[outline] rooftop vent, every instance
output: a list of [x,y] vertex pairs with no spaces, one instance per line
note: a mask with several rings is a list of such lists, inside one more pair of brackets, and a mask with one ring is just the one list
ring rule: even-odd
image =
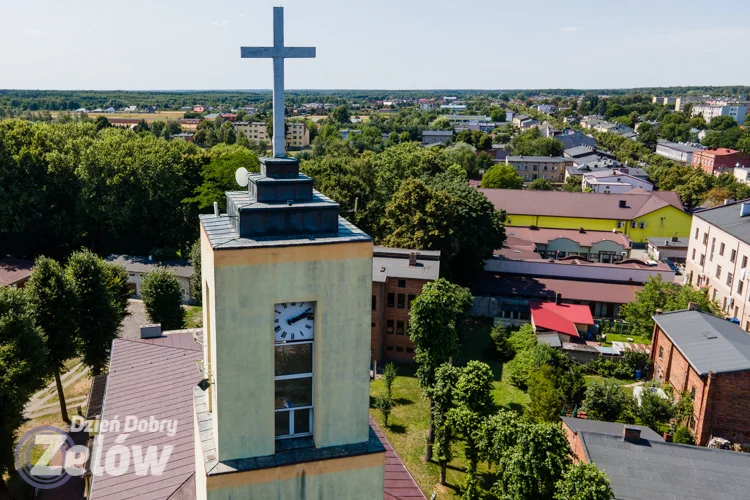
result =
[[161,328],[161,324],[158,323],[156,324],[140,325],[140,335],[142,339],[159,338],[162,334]]
[[415,252],[410,252],[409,255],[409,266],[416,266],[417,264],[417,253]]
[[638,428],[625,425],[624,424],[623,429],[623,440],[630,442],[636,442],[640,441],[641,435],[641,430]]
[[626,200],[619,200],[619,207],[621,208],[625,208],[627,207],[627,203]]
[[743,217],[750,215],[750,203],[742,203],[740,206],[740,216]]

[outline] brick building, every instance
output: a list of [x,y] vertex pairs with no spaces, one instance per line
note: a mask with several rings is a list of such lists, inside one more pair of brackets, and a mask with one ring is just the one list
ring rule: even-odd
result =
[[750,337],[734,323],[697,310],[685,310],[656,315],[651,356],[654,378],[673,387],[675,395],[687,390],[693,395],[694,413],[689,425],[699,445],[705,445],[713,435],[741,444],[750,444]]
[[739,164],[740,167],[745,166],[750,166],[750,156],[742,152],[726,148],[710,148],[710,149],[695,151],[692,155],[692,167],[701,168],[706,172],[716,176],[725,173],[732,174],[734,168]]
[[374,246],[373,254],[372,307],[371,340],[371,357],[379,362],[384,360],[411,361],[414,356],[414,346],[408,335],[409,312],[413,300],[421,293],[423,286],[439,277],[440,251],[420,251]]

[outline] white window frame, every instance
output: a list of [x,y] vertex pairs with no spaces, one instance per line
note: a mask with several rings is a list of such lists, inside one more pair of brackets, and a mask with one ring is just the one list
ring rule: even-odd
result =
[[631,225],[631,229],[636,229],[637,227],[637,222],[633,221],[632,221],[630,225]]
[[[315,391],[314,374],[314,340],[307,340],[305,341],[281,342],[274,342],[274,365],[275,363],[275,347],[280,346],[311,344],[311,365],[313,371],[304,373],[287,375],[274,376],[274,392],[275,390],[276,381],[290,380],[295,379],[310,378],[312,382],[311,404],[309,405],[290,408],[274,408],[274,414],[282,412],[289,412],[289,428],[290,434],[275,436],[276,440],[304,437],[313,435],[313,419]],[[309,410],[309,427],[310,431],[306,433],[294,433],[294,412],[297,410],[305,410]],[[275,420],[274,422],[274,430],[275,428]]]
[[645,229],[646,227],[646,222],[640,222],[639,225],[640,229]]

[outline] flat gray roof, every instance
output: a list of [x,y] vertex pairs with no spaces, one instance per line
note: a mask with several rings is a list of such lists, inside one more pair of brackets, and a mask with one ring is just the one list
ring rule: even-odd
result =
[[146,256],[133,256],[112,254],[105,259],[106,261],[123,267],[126,271],[134,273],[147,273],[161,266],[166,268],[175,273],[176,276],[187,278],[191,278],[195,272],[188,260],[151,260]]
[[658,247],[688,248],[689,244],[689,238],[685,237],[677,238],[675,242],[674,239],[670,237],[665,237],[661,238],[657,237],[649,237],[647,239],[648,243]]
[[[418,250],[391,248],[377,246],[373,247],[373,282],[384,282],[389,278],[421,279],[433,281],[438,279],[440,270],[439,251]],[[409,254],[417,252],[417,266],[409,266]]]
[[570,161],[572,159],[561,157],[536,156],[508,156],[507,158],[508,162],[539,162],[562,163]]
[[[626,424],[570,417],[561,417],[562,421],[574,432],[585,432],[608,435],[621,438],[623,434],[623,428]],[[641,438],[653,441],[664,441],[660,435],[648,427],[639,425],[632,425],[628,424],[628,427],[633,427],[641,430]]]
[[[695,212],[694,216],[706,221],[722,230],[746,243],[750,243],[750,216],[741,217],[740,213],[742,202],[736,202],[730,204]],[[750,202],[750,200],[744,200],[744,202]]]
[[750,454],[679,444],[647,439],[636,442],[625,441],[621,437],[591,432],[581,432],[581,438],[584,451],[591,462],[606,472],[616,499],[621,500],[688,500],[707,499],[744,500],[748,498],[748,472],[750,468]]
[[653,317],[654,321],[684,356],[699,375],[706,375],[710,370],[718,373],[750,370],[750,336],[736,324],[721,318],[699,311],[684,310],[660,314]]
[[696,151],[703,149],[701,148],[683,144],[676,143],[669,141],[661,139],[657,141],[657,146],[665,147],[671,149],[687,153],[692,153]]
[[453,135],[453,131],[449,130],[448,131],[438,130],[425,130],[422,132],[423,136],[427,135],[438,136],[451,136]]

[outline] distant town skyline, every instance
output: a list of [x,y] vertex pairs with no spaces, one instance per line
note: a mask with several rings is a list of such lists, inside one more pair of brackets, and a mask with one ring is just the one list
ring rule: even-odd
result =
[[[625,5],[584,0],[562,3],[545,0],[531,4],[472,1],[460,3],[437,0],[429,3],[406,0],[371,3],[331,0],[315,2],[285,1],[287,44],[318,47],[317,59],[289,61],[286,66],[287,89],[433,89],[618,88],[711,85],[741,85],[750,83],[750,67],[743,63],[750,40],[750,3],[740,0],[719,0],[709,5],[692,0],[633,1]],[[174,90],[271,89],[271,61],[240,60],[240,46],[272,45],[271,11],[276,2],[228,0],[213,6],[194,0],[153,3],[141,0],[118,4],[82,0],[75,6],[48,0],[4,1],[2,8],[6,22],[0,40],[5,49],[0,55],[0,89]]]

